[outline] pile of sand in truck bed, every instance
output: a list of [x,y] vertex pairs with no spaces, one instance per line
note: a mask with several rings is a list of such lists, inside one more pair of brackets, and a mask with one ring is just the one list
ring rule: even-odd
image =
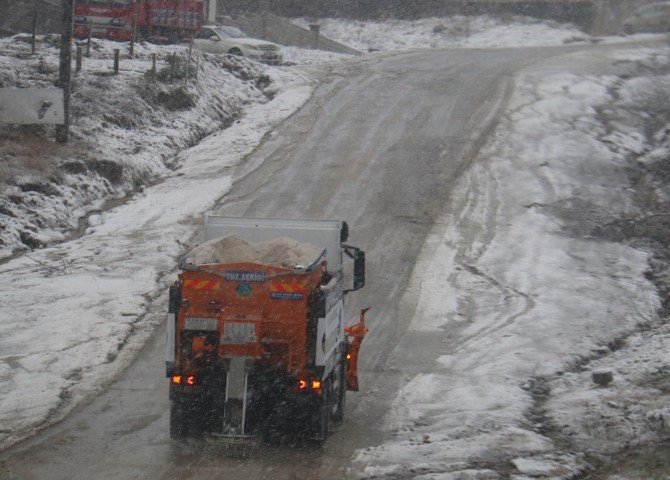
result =
[[259,243],[251,243],[235,235],[231,234],[224,237],[211,240],[196,247],[185,257],[185,262],[197,265],[221,263],[233,263],[246,262],[276,265],[286,268],[304,267],[312,263],[323,250],[311,244],[301,243],[293,239],[284,237],[273,239]]

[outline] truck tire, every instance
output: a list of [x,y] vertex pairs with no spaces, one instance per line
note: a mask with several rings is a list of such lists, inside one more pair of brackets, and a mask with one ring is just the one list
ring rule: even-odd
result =
[[337,424],[341,423],[344,419],[344,415],[346,400],[346,356],[341,361],[338,370],[338,382],[337,387],[335,390],[334,400],[336,404],[333,413],[333,422]]
[[201,398],[200,405],[201,414],[203,419],[203,423],[202,427],[204,432],[211,433],[221,433],[223,430],[225,403],[226,385],[225,377],[221,376],[210,376],[208,388]]
[[171,401],[170,416],[170,437],[174,439],[183,439],[187,437],[189,429],[189,418],[188,413],[179,402],[175,400]]

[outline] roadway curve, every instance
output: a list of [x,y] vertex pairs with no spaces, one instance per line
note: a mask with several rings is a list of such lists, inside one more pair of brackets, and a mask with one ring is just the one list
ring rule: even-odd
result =
[[[496,124],[512,89],[512,76],[519,68],[552,54],[565,53],[560,49],[489,50],[427,51],[367,58],[338,66],[303,109],[283,124],[239,167],[232,191],[221,199],[215,213],[230,215],[309,218],[343,218],[349,221],[351,232],[350,244],[364,248],[368,259],[368,284],[364,290],[348,298],[351,319],[359,307],[370,305],[376,308],[369,316],[371,329],[362,352],[362,392],[348,396],[348,418],[321,448],[311,445],[266,447],[247,450],[243,459],[224,450],[220,441],[191,439],[185,443],[172,442],[168,435],[169,406],[163,360],[163,328],[159,329],[134,362],[109,388],[69,415],[64,421],[0,455],[0,475],[7,478],[34,479],[114,479],[121,478],[174,479],[236,478],[241,479],[333,479],[347,476],[354,450],[383,441],[380,419],[407,375],[434,358],[427,338],[415,349],[403,339],[415,305],[413,295],[403,295],[428,232],[449,207],[451,186],[472,161]],[[391,366],[403,342],[403,376]]]

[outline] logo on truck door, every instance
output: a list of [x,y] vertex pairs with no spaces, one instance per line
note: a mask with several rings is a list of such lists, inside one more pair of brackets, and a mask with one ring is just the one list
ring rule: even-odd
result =
[[237,286],[236,291],[236,292],[239,296],[243,298],[247,298],[252,295],[253,292],[251,287],[247,284],[246,283],[242,283]]
[[301,285],[297,284],[275,283],[270,285],[270,298],[277,300],[303,300],[303,289]]

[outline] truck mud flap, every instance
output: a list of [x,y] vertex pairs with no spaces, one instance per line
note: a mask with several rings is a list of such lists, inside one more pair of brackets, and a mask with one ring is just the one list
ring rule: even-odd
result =
[[225,404],[224,411],[224,427],[221,436],[230,437],[244,437],[249,436],[245,429],[246,417],[246,411],[248,404],[247,399],[249,370],[253,360],[245,357],[230,357],[227,375]]

